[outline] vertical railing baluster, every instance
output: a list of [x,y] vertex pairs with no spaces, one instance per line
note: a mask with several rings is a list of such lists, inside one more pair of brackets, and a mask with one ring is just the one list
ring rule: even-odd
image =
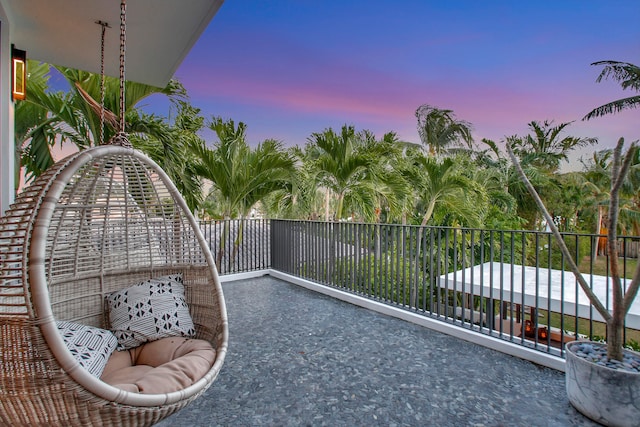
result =
[[[469,294],[470,306],[470,316],[471,322],[470,327],[473,329],[475,322],[475,287],[474,289],[475,281],[475,275],[471,274],[469,289],[470,288]],[[473,228],[470,235],[470,247],[475,248],[476,246],[476,233]],[[475,267],[476,263],[476,251],[472,248],[472,252],[470,254],[470,265]],[[482,286],[482,282],[480,285]]]

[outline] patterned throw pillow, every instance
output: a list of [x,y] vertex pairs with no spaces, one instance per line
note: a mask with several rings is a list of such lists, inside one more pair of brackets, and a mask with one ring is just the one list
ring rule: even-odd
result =
[[194,325],[185,300],[182,274],[175,274],[148,280],[122,290],[109,294],[107,300],[111,329],[118,341],[118,350],[126,350],[157,339],[174,336],[193,337],[195,333]]
[[106,365],[109,358],[117,346],[117,340],[113,333],[107,330],[66,321],[57,321],[57,326],[68,349],[81,366],[86,369],[95,376],[100,377]]

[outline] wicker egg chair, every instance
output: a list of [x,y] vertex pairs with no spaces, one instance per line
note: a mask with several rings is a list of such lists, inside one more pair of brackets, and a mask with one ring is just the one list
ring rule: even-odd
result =
[[[157,164],[137,150],[117,145],[104,145],[85,150],[61,160],[21,193],[0,222],[0,425],[150,425],[184,407],[208,388],[219,373],[227,351],[228,329],[225,305],[214,261],[197,223],[171,180]],[[209,341],[216,350],[216,361],[205,376],[183,390],[161,394],[142,394],[124,391],[103,382],[79,365],[67,348],[56,326],[56,321],[64,320],[105,328],[109,326],[104,304],[106,294],[149,278],[176,273],[183,274],[186,298],[196,331],[196,338]]]

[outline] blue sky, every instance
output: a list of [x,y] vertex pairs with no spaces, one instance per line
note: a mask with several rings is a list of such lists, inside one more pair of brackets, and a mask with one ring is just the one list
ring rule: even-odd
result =
[[[193,105],[200,108],[206,117],[219,116],[247,123],[249,143],[255,144],[267,138],[280,139],[286,146],[303,145],[312,133],[349,124],[360,130],[368,129],[379,135],[392,130],[403,140],[419,142],[414,112],[422,103],[453,110],[458,118],[472,123],[475,139],[488,138],[497,141],[514,134],[526,135],[529,121],[553,120],[557,123],[575,121],[568,129],[567,135],[599,138],[599,149],[613,146],[619,136],[629,141],[640,139],[639,109],[582,123],[581,118],[591,109],[609,101],[631,95],[613,81],[595,82],[601,68],[589,65],[598,60],[616,60],[640,64],[640,2],[633,0],[603,2],[592,0],[573,1],[377,0],[288,0],[259,1],[227,0],[175,74],[187,89]],[[169,106],[153,97],[146,108],[168,117]]]

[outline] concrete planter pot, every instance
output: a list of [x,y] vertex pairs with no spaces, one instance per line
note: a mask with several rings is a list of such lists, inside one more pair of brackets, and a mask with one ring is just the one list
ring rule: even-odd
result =
[[[566,345],[566,390],[570,402],[578,411],[595,421],[607,426],[637,426],[640,421],[640,373],[621,371],[596,364],[576,355],[573,347],[579,343],[574,341]],[[592,343],[596,346],[602,344]],[[636,355],[640,356],[640,354],[632,352]]]

